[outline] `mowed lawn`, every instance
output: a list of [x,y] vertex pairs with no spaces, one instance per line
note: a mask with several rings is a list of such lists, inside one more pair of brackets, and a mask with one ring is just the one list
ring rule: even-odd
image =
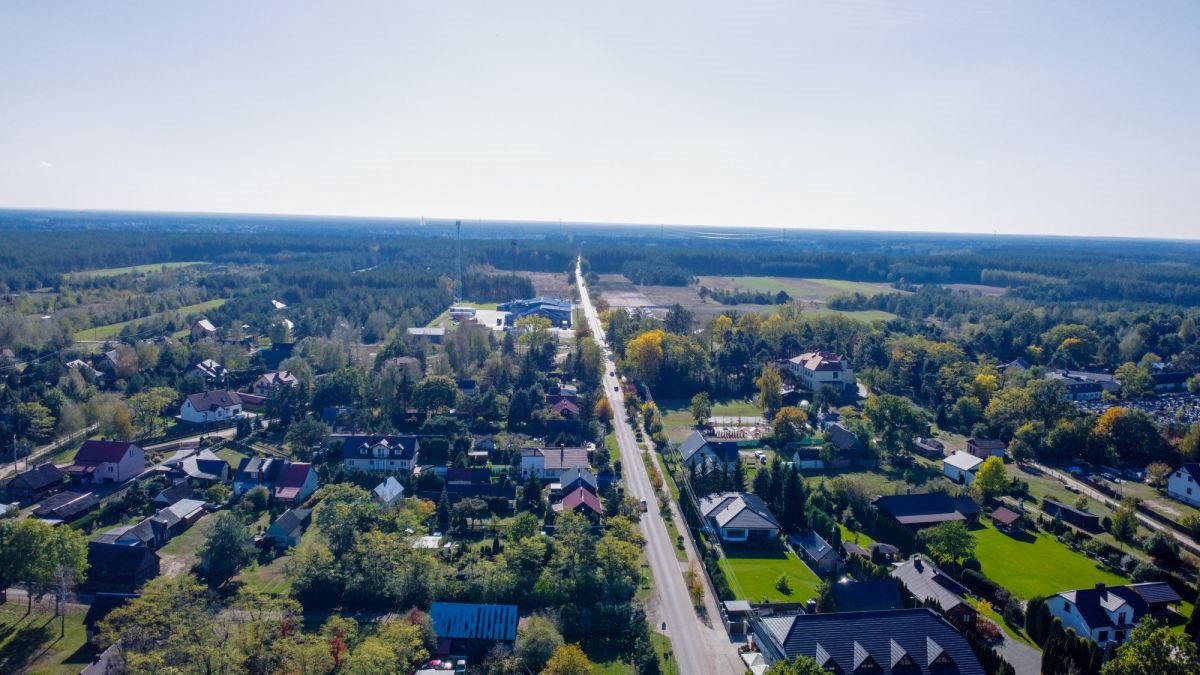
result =
[[[691,402],[687,399],[661,399],[656,401],[663,418],[664,428],[672,442],[679,442],[688,436],[694,427],[694,421],[691,414]],[[762,412],[753,400],[747,399],[717,399],[712,406],[712,415],[719,417],[762,417]]]
[[216,299],[142,317],[128,321],[91,328],[76,333],[74,337],[78,341],[106,340],[116,336],[128,325],[138,323],[162,315],[176,313],[182,315],[214,309],[223,305],[227,301],[223,299]]
[[60,638],[60,619],[53,617],[52,605],[35,605],[33,613],[26,615],[26,602],[11,599],[8,603],[0,605],[0,673],[65,674],[77,674],[91,662],[94,651],[86,640],[86,631],[83,625],[84,608],[73,607],[68,610],[66,624],[66,636]]
[[[817,595],[817,590],[820,580],[793,552],[780,550],[760,551],[729,549],[731,556],[724,558],[719,562],[728,579],[732,590],[738,598],[755,602],[766,600],[778,602],[803,602]],[[787,575],[792,592],[786,595],[776,588],[776,583],[780,575]]]
[[977,544],[976,557],[981,563],[983,572],[994,581],[1025,600],[1035,596],[1047,596],[1066,590],[1092,587],[1099,582],[1114,585],[1126,584],[1128,580],[1104,569],[1081,553],[1075,552],[1045,532],[1019,534],[1015,537],[999,531],[987,522],[982,528],[974,530]]

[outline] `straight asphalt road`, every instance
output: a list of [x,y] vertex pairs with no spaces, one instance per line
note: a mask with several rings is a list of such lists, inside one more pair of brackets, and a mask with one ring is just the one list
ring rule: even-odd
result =
[[[646,554],[653,577],[654,588],[662,618],[667,623],[666,634],[671,641],[678,672],[684,674],[709,674],[744,673],[745,668],[732,645],[719,627],[711,628],[703,624],[697,615],[684,582],[674,543],[658,510],[658,501],[641,457],[642,451],[626,419],[623,392],[611,357],[605,358],[603,385],[614,414],[613,424],[621,455],[626,492],[635,498],[647,501],[648,510],[641,518],[641,529],[646,541]],[[591,333],[602,347],[606,347],[605,336],[580,270],[577,265],[576,277],[582,305]]]

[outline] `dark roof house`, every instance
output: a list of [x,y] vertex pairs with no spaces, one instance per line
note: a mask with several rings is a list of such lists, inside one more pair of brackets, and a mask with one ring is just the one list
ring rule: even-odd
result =
[[5,489],[9,499],[14,501],[25,502],[35,501],[42,498],[63,484],[66,475],[51,462],[47,462],[18,473],[5,484]]
[[974,520],[980,513],[979,507],[968,497],[952,497],[946,493],[934,492],[932,493],[897,495],[879,497],[873,502],[877,509],[893,518],[902,525],[917,528],[933,525],[948,521],[961,521]]
[[856,612],[900,609],[904,608],[897,581],[889,579],[870,581],[851,581],[832,584],[831,588],[836,612]]
[[512,643],[516,638],[518,622],[518,609],[516,605],[509,605],[433,602],[430,609],[430,617],[434,631],[438,638],[437,654],[446,654],[467,642],[479,641],[490,644],[501,643]]
[[985,671],[966,640],[952,625],[928,608],[882,611],[769,616],[762,619],[770,639],[765,646],[775,658],[794,659],[801,655],[814,659],[826,671],[838,673],[910,673],[914,675],[984,675]]
[[131,593],[136,591],[141,585],[159,574],[159,555],[147,546],[129,546],[92,542],[88,545],[88,561],[89,565],[83,589],[97,592],[118,592]]

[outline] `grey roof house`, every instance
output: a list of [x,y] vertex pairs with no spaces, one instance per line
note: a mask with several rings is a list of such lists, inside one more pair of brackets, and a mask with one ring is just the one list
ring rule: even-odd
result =
[[780,523],[760,497],[749,493],[735,493],[731,492],[707,496],[700,501],[700,510],[702,515],[717,531],[722,541],[729,543],[736,543],[752,541],[766,543],[774,540],[781,528]]

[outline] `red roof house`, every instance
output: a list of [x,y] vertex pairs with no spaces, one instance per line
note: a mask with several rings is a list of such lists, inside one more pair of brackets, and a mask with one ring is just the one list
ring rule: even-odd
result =
[[76,482],[99,484],[112,483],[122,483],[142,473],[145,469],[145,456],[143,450],[134,443],[126,441],[88,440],[81,447],[70,466],[66,470],[71,479]]
[[296,505],[301,503],[317,489],[317,474],[311,463],[287,462],[281,469],[275,480],[272,495],[275,501],[287,505]]
[[562,510],[571,510],[592,517],[599,518],[603,512],[601,504],[597,496],[583,487],[579,487],[564,497],[561,503]]

